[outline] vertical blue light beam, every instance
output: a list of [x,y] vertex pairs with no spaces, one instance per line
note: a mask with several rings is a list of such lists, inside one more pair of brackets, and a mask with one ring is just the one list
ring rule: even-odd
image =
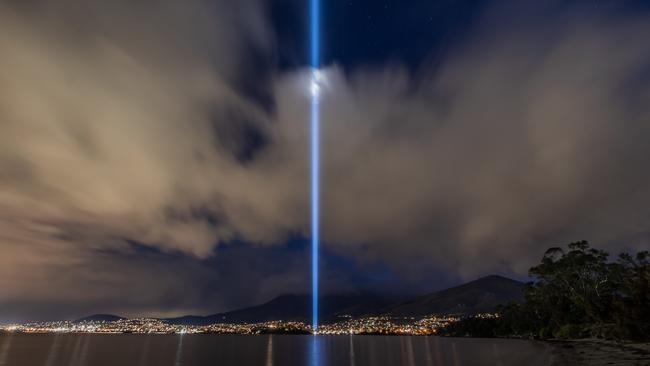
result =
[[320,199],[319,195],[320,191],[319,183],[320,155],[320,124],[318,72],[320,65],[320,0],[310,0],[310,17],[311,25],[310,34],[311,54],[310,61],[312,70],[310,90],[311,94],[311,205],[312,247],[312,329],[315,334],[318,327],[318,306],[319,280],[318,276],[319,252],[319,211]]

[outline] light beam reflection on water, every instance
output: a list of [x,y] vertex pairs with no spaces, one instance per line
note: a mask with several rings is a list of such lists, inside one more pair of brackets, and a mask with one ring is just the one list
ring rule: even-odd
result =
[[310,343],[309,354],[309,366],[324,366],[323,359],[324,354],[323,353],[323,343],[326,338],[318,336],[313,336]]

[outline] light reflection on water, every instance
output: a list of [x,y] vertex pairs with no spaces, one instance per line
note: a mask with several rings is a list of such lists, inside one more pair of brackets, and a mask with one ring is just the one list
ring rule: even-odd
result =
[[147,364],[148,354],[149,356],[150,341],[151,337],[146,335],[146,339],[145,337],[140,357],[140,361],[138,362],[138,366],[146,366]]
[[432,361],[431,348],[429,342],[426,342],[424,343],[425,349],[426,365],[428,366],[432,366]]
[[181,334],[179,335],[178,336],[178,344],[176,349],[175,364],[173,365],[177,366],[181,366],[181,361],[183,346],[183,340],[184,336],[185,335]]
[[85,362],[88,350],[88,345],[90,341],[90,337],[78,337],[75,343],[72,359],[70,363],[71,366],[81,366],[85,365]]
[[236,366],[295,366],[328,366],[332,365],[367,366],[381,365],[472,366],[513,366],[517,365],[536,366],[547,366],[551,364],[552,354],[550,347],[542,343],[518,340],[460,339],[433,337],[395,337],[348,335],[338,336],[288,336],[281,335],[261,336],[211,335],[85,335],[63,334],[35,335],[15,334],[0,334],[0,366],[201,366],[205,365]]
[[273,366],[273,335],[272,335],[268,337],[266,353],[266,359],[265,366]]
[[322,362],[323,350],[323,345],[325,338],[318,336],[312,336],[311,342],[311,346],[308,353],[309,357],[309,366],[320,366],[324,363]]
[[12,333],[8,335],[4,337],[4,338],[0,344],[0,366],[8,365],[7,364],[7,359],[12,340],[13,340],[13,333]]
[[59,345],[61,337],[59,334],[55,334],[48,353],[47,361],[45,365],[48,366],[56,366],[55,362],[57,361],[59,350]]
[[459,356],[457,351],[456,342],[454,341],[452,341],[451,345],[452,353],[453,365],[456,366],[460,366],[460,361]]
[[355,355],[354,348],[353,335],[350,335],[349,338],[349,346],[350,350],[349,354],[350,356],[349,361],[350,359],[349,364],[351,366],[355,366]]

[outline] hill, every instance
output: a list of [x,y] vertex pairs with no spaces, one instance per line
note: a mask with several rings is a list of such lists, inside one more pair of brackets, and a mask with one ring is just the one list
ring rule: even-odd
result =
[[419,297],[392,307],[386,311],[386,314],[394,316],[422,316],[430,314],[472,314],[493,311],[498,305],[502,305],[515,300],[521,300],[523,296],[523,289],[524,283],[500,276],[492,275],[475,280],[468,283]]
[[[166,320],[173,324],[202,325],[217,323],[228,323],[261,322],[274,320],[297,321],[309,322],[311,318],[311,295],[282,295],[264,304],[234,311],[206,316],[188,316]],[[379,313],[390,306],[404,301],[405,297],[387,296],[363,294],[335,295],[325,296],[320,299],[320,315],[323,322],[332,321],[343,315],[347,315],[355,317]]]

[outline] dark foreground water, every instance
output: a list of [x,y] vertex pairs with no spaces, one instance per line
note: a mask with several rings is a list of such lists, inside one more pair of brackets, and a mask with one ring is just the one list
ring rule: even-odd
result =
[[547,344],[517,340],[461,339],[433,337],[334,336],[286,336],[282,335],[264,336],[212,335],[87,335],[55,334],[41,335],[8,334],[0,336],[0,366],[83,366],[200,366],[204,365],[233,366],[259,365],[272,366],[310,365],[314,366],[337,365],[371,366],[380,365],[430,365],[471,366],[494,365],[505,366],[514,365],[535,366],[550,365],[552,360],[551,348]]

